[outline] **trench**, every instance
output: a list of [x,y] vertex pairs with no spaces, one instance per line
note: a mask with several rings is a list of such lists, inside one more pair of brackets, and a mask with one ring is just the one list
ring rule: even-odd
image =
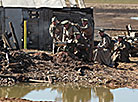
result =
[[104,87],[95,87],[97,86],[90,87],[86,87],[75,85],[62,85],[64,84],[58,85],[52,85],[52,86],[48,84],[35,84],[25,83],[21,83],[16,85],[8,87],[0,87],[0,97],[13,98],[18,98],[25,99],[33,101],[46,101],[63,102],[133,102],[131,101],[136,102],[138,99],[137,95],[138,93],[138,89],[121,88],[115,89],[111,89]]

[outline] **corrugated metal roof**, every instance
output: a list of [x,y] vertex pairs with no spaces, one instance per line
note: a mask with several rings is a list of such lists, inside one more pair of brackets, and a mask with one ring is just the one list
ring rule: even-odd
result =
[[44,7],[57,8],[63,8],[64,3],[63,5],[61,1],[62,0],[0,0],[1,4],[1,6],[6,7],[22,7],[33,8],[31,7],[36,8]]

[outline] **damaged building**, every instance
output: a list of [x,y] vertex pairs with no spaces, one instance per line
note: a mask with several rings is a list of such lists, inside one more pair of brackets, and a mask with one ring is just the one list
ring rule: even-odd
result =
[[28,22],[27,23],[27,48],[30,49],[47,50],[51,50],[52,43],[52,39],[49,33],[49,26],[51,22],[51,18],[54,16],[55,16],[61,21],[66,20],[70,20],[71,22],[80,23],[81,23],[81,18],[85,17],[86,18],[88,19],[93,29],[92,33],[92,37],[94,40],[94,27],[93,12],[93,8],[89,8],[69,7],[64,7],[62,3],[60,1],[54,0],[40,0],[42,1],[34,0],[10,0],[1,0],[0,2],[1,6],[0,11],[0,33],[2,34],[6,32],[11,32],[11,30],[9,26],[9,22],[12,22],[14,28],[18,43],[20,48],[23,48],[24,44],[23,42],[24,40],[24,21]]

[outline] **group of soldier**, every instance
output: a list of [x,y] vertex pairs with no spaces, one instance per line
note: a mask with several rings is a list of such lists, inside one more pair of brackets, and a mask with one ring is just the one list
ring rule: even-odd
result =
[[118,36],[118,37],[117,41],[113,40],[112,39],[109,35],[105,33],[104,29],[100,29],[98,32],[101,37],[101,40],[99,44],[95,47],[94,56],[91,55],[93,55],[92,48],[92,27],[89,23],[88,19],[86,18],[81,18],[81,24],[75,23],[68,20],[59,21],[56,17],[53,17],[52,20],[49,30],[50,34],[53,39],[53,53],[60,51],[67,51],[73,57],[77,57],[89,62],[94,61],[95,63],[99,62],[98,63],[106,65],[112,67],[117,67],[119,61],[124,62],[129,62],[129,51],[131,47],[131,45],[122,37],[124,36]]
[[81,20],[81,24],[75,23],[68,20],[59,21],[56,17],[53,17],[52,20],[51,24],[49,28],[49,30],[50,34],[53,39],[53,53],[60,51],[65,51],[69,52],[69,53],[72,57],[76,57],[76,56],[81,58],[86,61],[91,61],[92,53],[91,54],[92,44],[91,40],[92,38],[92,25],[91,27],[88,21],[88,19],[84,18],[79,19]]
[[96,47],[95,54],[94,58],[95,56],[94,60],[101,64],[104,64],[111,67],[116,67],[118,66],[118,62],[130,62],[129,57],[129,55],[131,47],[130,43],[125,40],[123,36],[118,36],[118,39],[116,40],[112,40],[112,39],[109,35],[104,32],[104,29],[100,29],[99,32],[99,33],[101,37],[101,41]]

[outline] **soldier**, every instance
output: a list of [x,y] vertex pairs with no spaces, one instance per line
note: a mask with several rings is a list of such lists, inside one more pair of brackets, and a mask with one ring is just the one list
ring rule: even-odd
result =
[[76,41],[77,39],[76,45],[76,49],[77,53],[76,54],[78,57],[83,59],[84,61],[88,62],[92,61],[90,60],[89,51],[89,45],[86,40],[82,35],[78,33],[77,35],[76,33]]
[[81,25],[80,30],[88,43],[88,51],[87,49],[88,53],[88,58],[90,62],[92,59],[92,25],[91,27],[88,21],[88,19],[84,18],[81,19],[82,23],[82,27]]
[[86,38],[87,39],[92,39],[92,28],[88,22],[88,19],[84,18],[81,19],[82,23],[82,27],[81,25],[80,29],[82,33]]
[[55,46],[55,42],[57,41],[61,41],[62,39],[62,27],[59,22],[57,18],[55,17],[53,17],[51,22],[52,22],[49,28],[49,32],[53,40],[53,52],[54,54]]
[[65,20],[60,23],[63,25],[64,25],[63,33],[62,42],[72,40],[72,35],[73,37],[75,32],[79,32],[77,28],[68,20]]
[[52,22],[49,28],[49,32],[52,38],[53,38],[57,41],[61,40],[62,32],[62,26],[60,24],[59,20],[55,17],[53,17],[51,22]]
[[111,39],[109,35],[104,32],[104,29],[100,29],[99,32],[100,35],[102,39],[101,40],[101,41],[96,48],[97,48],[95,54],[94,60],[102,64],[106,64],[105,65],[113,67],[111,59],[111,51],[110,47]]
[[114,52],[112,56],[113,61],[118,62],[118,61],[123,62],[130,62],[129,57],[129,51],[131,48],[131,47],[130,43],[129,43],[123,39],[123,36],[119,36],[118,39],[118,41],[115,45]]
[[87,56],[90,62],[91,60],[92,62],[92,26],[90,26],[90,25],[87,18],[83,18],[81,20],[82,22],[82,26],[81,26],[78,24],[74,24],[79,30],[80,31],[82,35],[85,39],[87,43]]

